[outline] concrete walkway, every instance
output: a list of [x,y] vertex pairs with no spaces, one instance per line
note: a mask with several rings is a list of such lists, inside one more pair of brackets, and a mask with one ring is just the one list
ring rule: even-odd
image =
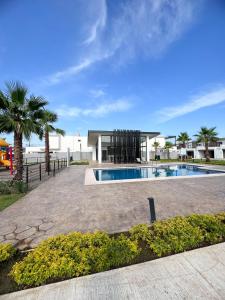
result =
[[84,180],[85,166],[71,166],[43,183],[29,193],[23,198],[1,212],[0,213],[0,242],[5,241],[15,244],[20,248],[32,247],[49,236],[74,231],[93,231],[97,229],[109,232],[116,232],[128,230],[132,226],[141,223],[149,223],[149,208],[148,197],[155,197],[155,202],[157,219],[162,219],[179,215],[187,215],[193,213],[213,213],[225,210],[225,176],[201,178],[192,178],[145,182],[124,183],[84,186]]
[[176,255],[140,264],[109,271],[52,284],[37,288],[0,296],[0,300],[76,300],[127,299],[136,299],[140,300],[153,299],[211,299],[225,299],[225,243],[199,249]]

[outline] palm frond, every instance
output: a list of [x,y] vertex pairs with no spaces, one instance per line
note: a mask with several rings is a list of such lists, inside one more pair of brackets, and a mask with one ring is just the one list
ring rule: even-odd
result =
[[43,109],[48,103],[48,101],[43,98],[44,97],[31,95],[30,99],[28,101],[27,106],[28,104],[28,109],[32,111],[39,110],[39,109]]
[[66,133],[64,130],[57,128],[56,127],[55,132],[58,134],[64,136]]
[[25,85],[17,81],[18,82],[15,82],[11,81],[13,82],[8,82],[6,83],[8,99],[9,97],[13,103],[14,102],[17,105],[24,105],[28,91],[28,90]]

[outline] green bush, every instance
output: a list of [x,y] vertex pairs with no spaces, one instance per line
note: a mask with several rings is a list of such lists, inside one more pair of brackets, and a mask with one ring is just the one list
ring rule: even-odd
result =
[[0,182],[0,194],[4,194],[2,195],[9,194],[13,194],[22,193],[26,192],[26,186],[24,182],[22,181],[15,181],[11,180],[13,181],[6,181]]
[[11,194],[11,192],[10,185],[8,181],[4,182],[5,181],[1,182],[0,183],[0,194],[4,194],[2,195],[7,194]]
[[203,243],[212,244],[220,242],[225,239],[225,213],[220,213],[215,215],[200,215],[194,214],[187,217],[177,217],[164,221],[156,221],[150,228],[147,224],[142,224],[132,227],[129,232],[131,240],[142,241],[146,242],[150,249],[159,257],[165,255],[181,252],[198,247]]
[[77,232],[66,235],[61,235],[48,239],[43,242],[33,251],[28,254],[22,261],[15,264],[12,269],[11,275],[18,284],[23,284],[28,286],[33,285],[39,285],[51,279],[75,277],[105,270],[127,263],[135,257],[138,253],[137,244],[122,235],[117,238],[110,238],[108,234],[101,232],[83,234],[78,232]]
[[151,239],[149,243],[150,249],[158,256],[167,255],[182,252],[193,248],[198,246],[203,240],[203,236],[201,230],[197,227],[191,225],[186,218],[182,217],[177,217],[164,221],[155,222],[151,229]]
[[225,224],[222,223],[223,218],[223,216],[225,220],[225,214],[223,215],[214,215],[216,216],[210,215],[199,215],[195,214],[188,217],[187,216],[187,220],[192,226],[200,228],[201,231],[204,238],[204,241],[210,243],[216,243],[222,241],[225,236]]
[[16,252],[16,249],[9,243],[0,243],[0,262],[2,262],[6,261],[12,257]]
[[142,241],[144,241],[149,242],[151,239],[151,234],[149,226],[146,224],[140,224],[133,226],[129,231],[131,240]]

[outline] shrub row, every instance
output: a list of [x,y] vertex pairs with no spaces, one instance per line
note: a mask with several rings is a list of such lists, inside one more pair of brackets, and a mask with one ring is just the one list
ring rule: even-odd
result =
[[77,232],[66,235],[61,235],[48,239],[40,244],[37,248],[26,256],[23,261],[16,263],[13,267],[11,274],[14,279],[18,284],[31,285],[39,285],[51,279],[60,278],[69,278],[107,270],[111,268],[116,267],[129,262],[138,254],[138,250],[137,243],[121,235],[117,238],[110,238],[108,234],[101,232],[83,234],[78,232]]
[[176,217],[168,220],[155,222],[150,228],[147,224],[142,224],[132,227],[129,232],[131,240],[140,242],[141,241],[146,242],[150,250],[159,257],[166,255],[177,253],[195,248],[205,244],[212,244],[220,242],[225,239],[225,213],[221,213],[216,215],[199,215],[195,214],[187,217]]
[[[148,251],[152,256],[157,257],[177,253],[196,248],[197,247],[217,243],[225,240],[225,213],[221,213],[216,215],[193,215],[186,217],[176,217],[168,220],[155,222],[152,226],[142,224],[132,227],[126,235],[121,234],[116,237],[110,236],[105,232],[85,233],[76,232],[65,235],[60,235],[48,239],[42,242],[21,261],[17,262],[13,267],[10,274],[17,284],[28,286],[35,286],[58,279],[62,279],[80,276],[92,273],[108,270],[112,268],[134,262],[134,259],[140,257],[144,249]],[[5,250],[0,250],[0,256],[7,260],[7,254],[3,254]],[[7,247],[9,253],[12,253]]]

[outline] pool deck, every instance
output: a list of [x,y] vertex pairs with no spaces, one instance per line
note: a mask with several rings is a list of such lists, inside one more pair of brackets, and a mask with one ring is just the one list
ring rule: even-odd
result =
[[[155,202],[157,219],[163,219],[179,215],[187,215],[193,213],[215,213],[221,211],[225,211],[225,176],[191,178],[187,176],[185,179],[135,182],[98,185],[84,185],[85,166],[71,166],[39,186],[30,192],[23,198],[19,200],[11,206],[0,212],[0,242],[3,241],[11,242],[21,248],[32,247],[42,240],[53,235],[75,231],[93,231],[98,229],[110,232],[126,231],[132,226],[141,223],[149,223],[149,203],[147,199],[154,196]],[[225,167],[216,166],[217,169],[225,170]]]

